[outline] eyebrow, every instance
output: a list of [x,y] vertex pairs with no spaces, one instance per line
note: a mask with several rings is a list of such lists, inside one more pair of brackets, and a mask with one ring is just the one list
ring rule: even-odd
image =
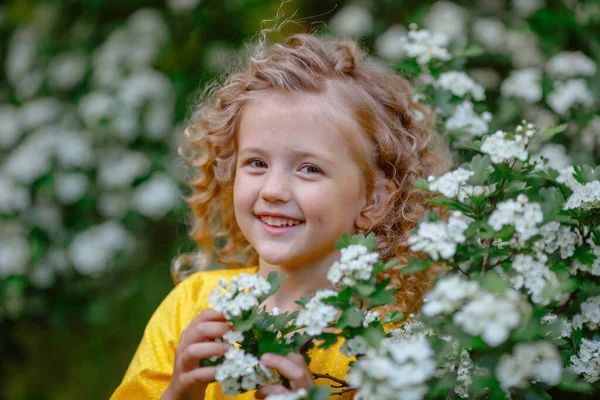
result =
[[[333,161],[328,157],[321,154],[305,151],[293,151],[294,156],[297,158],[306,158],[313,157],[323,161],[331,165],[334,165]],[[242,149],[239,153],[240,156],[246,153],[255,153],[263,155],[266,152],[260,148],[256,147],[250,147]]]

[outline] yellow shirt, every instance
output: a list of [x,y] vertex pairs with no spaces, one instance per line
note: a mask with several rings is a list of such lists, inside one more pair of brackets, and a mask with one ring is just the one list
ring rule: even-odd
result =
[[[141,342],[127,370],[122,382],[113,394],[111,400],[159,399],[170,383],[177,347],[181,333],[200,312],[210,307],[209,300],[210,292],[217,287],[217,281],[221,278],[228,280],[242,272],[256,273],[257,267],[241,269],[207,271],[194,274],[175,287],[163,301],[154,313],[147,325]],[[315,346],[309,353],[311,359],[310,368],[314,373],[328,374],[341,379],[345,378],[351,359],[345,356],[338,350],[341,342],[326,351]],[[254,392],[249,392],[232,397],[223,395],[219,382],[210,383],[206,391],[206,400],[234,399],[239,400],[254,399]],[[315,382],[319,385],[335,383],[328,379],[320,379]]]

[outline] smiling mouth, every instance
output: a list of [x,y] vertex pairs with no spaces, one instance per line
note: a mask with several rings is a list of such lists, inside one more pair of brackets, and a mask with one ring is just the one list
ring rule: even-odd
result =
[[303,221],[285,218],[265,216],[257,216],[257,218],[267,225],[271,227],[290,227],[300,225]]

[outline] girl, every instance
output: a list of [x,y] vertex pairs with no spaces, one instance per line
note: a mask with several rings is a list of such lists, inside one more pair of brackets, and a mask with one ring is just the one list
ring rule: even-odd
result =
[[[201,269],[216,255],[216,259],[229,269],[195,273],[176,287],[157,309],[148,324],[141,343],[122,382],[111,399],[223,399],[213,367],[199,367],[199,360],[225,354],[228,345],[215,340],[231,329],[222,315],[209,308],[208,297],[220,277],[228,279],[242,272],[256,273],[265,277],[272,271],[288,274],[288,278],[276,294],[267,300],[267,309],[293,310],[297,299],[329,286],[326,276],[330,266],[340,256],[334,245],[344,231],[348,234],[375,232],[379,241],[379,252],[384,260],[396,257],[404,262],[410,255],[407,245],[408,235],[424,212],[426,195],[412,186],[414,180],[446,172],[444,158],[430,147],[433,134],[427,110],[412,102],[410,85],[400,76],[365,65],[359,47],[352,41],[322,41],[315,36],[302,34],[289,37],[285,45],[273,44],[260,59],[251,58],[247,70],[231,76],[194,115],[186,133],[189,141],[179,150],[183,157],[202,172],[190,182],[196,192],[188,200],[196,219],[192,234],[203,254]],[[313,374],[328,374],[343,379],[350,360],[339,353],[339,344],[328,350],[313,348],[309,367],[297,353],[286,356],[266,355],[260,361],[288,378],[293,390],[314,384]],[[400,290],[393,308],[407,315],[420,309],[423,294],[434,276],[434,269],[406,276],[389,270],[393,282]],[[287,391],[283,386],[265,386],[257,391],[238,395],[235,399],[264,398],[269,394]],[[423,124],[414,119],[417,111],[425,119]],[[316,384],[329,384],[331,380],[319,379]],[[215,240],[224,245],[215,250]]]

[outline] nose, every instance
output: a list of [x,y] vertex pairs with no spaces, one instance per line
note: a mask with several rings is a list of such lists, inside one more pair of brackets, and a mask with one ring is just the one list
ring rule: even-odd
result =
[[266,173],[264,182],[260,192],[261,199],[270,202],[279,202],[286,203],[292,200],[291,180],[284,170],[269,168],[268,172]]

